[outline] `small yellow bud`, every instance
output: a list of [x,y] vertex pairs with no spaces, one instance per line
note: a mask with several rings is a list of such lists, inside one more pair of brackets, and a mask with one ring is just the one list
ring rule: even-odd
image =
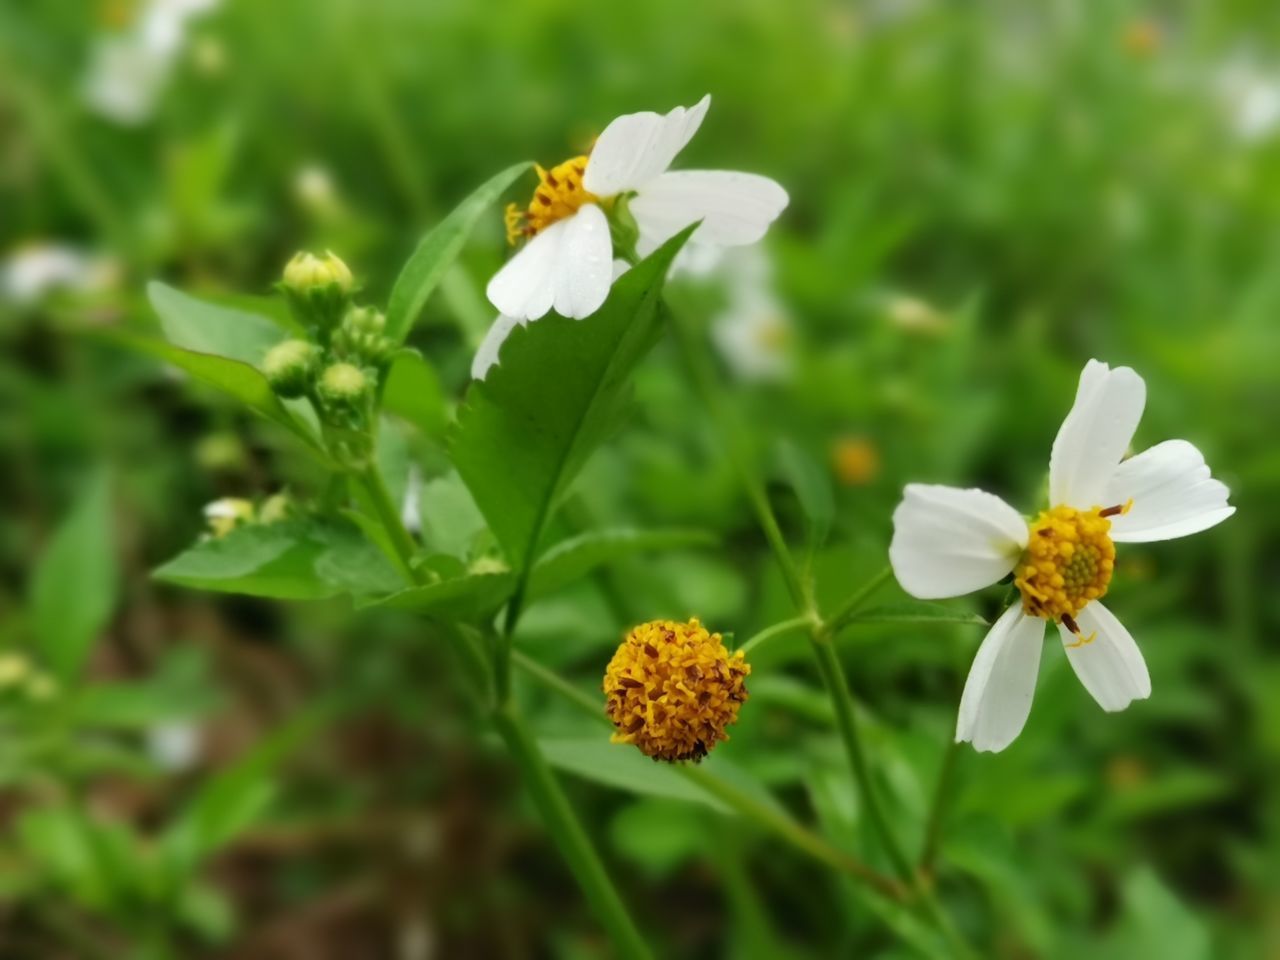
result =
[[385,316],[379,311],[370,307],[353,307],[347,314],[346,323],[353,332],[376,335],[382,334],[385,328]]
[[341,259],[331,252],[327,252],[322,258],[307,252],[299,252],[290,260],[284,271],[284,284],[298,293],[316,290],[334,285],[342,293],[349,293],[354,285],[354,279],[348,267]]
[[0,654],[0,688],[10,687],[20,683],[26,679],[31,671],[30,663],[24,655],[16,653]]
[[279,522],[287,518],[291,508],[291,501],[288,495],[282,491],[267,498],[262,504],[258,511],[258,518],[259,522],[267,524]]
[[836,441],[832,449],[832,460],[838,480],[843,486],[863,486],[873,481],[880,472],[880,455],[875,445],[867,438],[856,436],[845,436]]
[[303,396],[309,387],[320,358],[320,351],[315,345],[303,340],[292,339],[278,344],[267,353],[263,363],[263,371],[274,391],[282,397],[293,398]]
[[326,368],[321,375],[318,386],[323,397],[331,402],[340,403],[354,403],[364,394],[369,385],[368,379],[361,369],[350,363],[336,363]]

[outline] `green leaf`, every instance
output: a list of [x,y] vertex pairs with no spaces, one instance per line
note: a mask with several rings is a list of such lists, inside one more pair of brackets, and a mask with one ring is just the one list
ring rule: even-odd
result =
[[1203,920],[1182,903],[1149,867],[1141,867],[1134,870],[1124,881],[1122,896],[1124,907],[1121,921],[1110,945],[1114,948],[1104,954],[1116,957],[1159,957],[1163,960],[1208,960],[1215,955],[1209,931]]
[[218,355],[257,367],[261,365],[267,351],[290,335],[274,322],[261,315],[201,300],[154,280],[147,287],[148,297],[160,320],[165,337],[173,345],[193,352]]
[[450,447],[453,461],[517,574],[527,571],[555,506],[595,446],[600,443],[622,409],[633,368],[655,340],[660,324],[659,293],[671,262],[693,228],[679,234],[615,282],[606,303],[589,319],[578,321],[551,314],[535,322],[515,328],[501,350],[501,360],[483,381],[472,382]]
[[438,437],[442,434],[448,422],[448,410],[439,380],[433,368],[413,349],[400,349],[394,356],[384,388],[383,405],[385,410],[407,420],[428,436]]
[[184,876],[197,867],[203,859],[220,849],[262,814],[275,793],[274,771],[287,755],[323,724],[330,712],[324,707],[306,710],[239,758],[234,764],[203,784],[186,807],[161,838],[161,847],[174,876]]
[[153,356],[186,372],[196,379],[232,396],[260,415],[284,427],[323,457],[326,456],[316,436],[302,425],[281,403],[260,371],[247,363],[212,354],[195,352],[177,347],[165,342],[122,331],[113,331],[108,334],[109,338],[135,351]]
[[207,537],[152,572],[160,580],[197,589],[283,599],[320,599],[347,593],[358,595],[382,593],[398,588],[403,580],[376,545],[369,542],[354,525],[294,520],[271,524],[249,524],[237,528],[222,537]]
[[511,166],[489,179],[465,199],[442,221],[424,236],[403,268],[393,288],[388,302],[386,334],[394,343],[403,342],[426,301],[460,252],[469,234],[484,213],[518,177],[531,168],[528,162]]
[[486,529],[485,521],[466,486],[455,471],[421,484],[419,501],[423,541],[431,550],[465,558],[471,554],[479,534]]
[[116,603],[118,571],[115,555],[109,477],[104,469],[94,475],[80,499],[55,533],[37,565],[32,579],[30,600],[35,637],[51,669],[64,682],[73,679],[79,672],[95,637],[108,621]]
[[467,575],[401,591],[373,604],[411,611],[438,619],[459,620],[476,620],[493,614],[510,596],[515,586],[515,577],[508,572]]
[[626,528],[615,528],[588,532],[557,544],[539,559],[531,574],[528,592],[531,598],[552,593],[582,577],[598,566],[632,553],[696,546],[712,546],[718,542],[714,533],[694,529],[678,528],[645,530]]
[[701,803],[721,812],[731,812],[726,805],[683,777],[676,769],[646,757],[632,745],[611,743],[605,733],[588,738],[544,739],[538,742],[548,762],[557,768],[595,782],[636,794]]
[[847,622],[846,626],[865,624],[960,624],[982,626],[990,625],[984,618],[946,605],[924,601],[903,601],[872,607],[856,614]]

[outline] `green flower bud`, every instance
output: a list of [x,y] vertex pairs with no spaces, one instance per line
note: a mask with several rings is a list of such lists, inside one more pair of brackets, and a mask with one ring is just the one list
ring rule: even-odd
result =
[[285,286],[300,294],[335,286],[340,293],[348,294],[354,286],[354,280],[351,272],[345,263],[332,252],[327,252],[322,259],[308,252],[298,252],[290,261],[284,270],[283,281]]
[[258,521],[265,524],[276,523],[285,520],[289,515],[292,509],[292,503],[287,493],[279,492],[269,497],[263,502],[258,511]]
[[369,379],[360,368],[350,363],[340,362],[327,367],[321,374],[318,384],[319,393],[325,401],[338,405],[355,405],[370,387]]
[[370,307],[352,307],[348,312],[345,319],[345,324],[352,332],[373,335],[381,335],[384,331],[386,322],[385,317],[380,311]]
[[279,343],[267,353],[263,363],[263,371],[273,390],[279,395],[286,398],[296,398],[306,394],[314,377],[320,358],[320,351],[315,345],[305,341],[294,339]]

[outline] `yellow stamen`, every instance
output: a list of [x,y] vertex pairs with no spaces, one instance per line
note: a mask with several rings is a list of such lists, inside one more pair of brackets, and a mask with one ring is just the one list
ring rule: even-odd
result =
[[1073,633],[1080,634],[1072,619],[1088,603],[1105,595],[1114,569],[1115,547],[1109,535],[1110,517],[1128,510],[1126,506],[1105,509],[1098,507],[1083,511],[1066,506],[1058,506],[1041,513],[1031,525],[1027,548],[1015,568],[1015,585],[1021,593],[1025,613],[1053,621],[1062,621]]
[[529,239],[556,222],[572,215],[584,204],[601,202],[599,198],[584,189],[582,182],[588,160],[587,155],[570,159],[548,170],[534,165],[540,181],[527,208],[523,210],[511,203],[504,212],[508,243],[513,245],[521,239]]

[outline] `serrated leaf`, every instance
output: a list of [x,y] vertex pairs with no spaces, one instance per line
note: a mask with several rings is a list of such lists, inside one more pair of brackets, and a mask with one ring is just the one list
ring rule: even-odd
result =
[[376,605],[408,610],[430,617],[455,620],[472,620],[491,615],[508,599],[515,587],[515,576],[508,572],[467,575],[401,591],[377,602]]
[[30,603],[35,637],[51,669],[64,683],[77,675],[97,634],[106,624],[116,603],[118,570],[115,558],[109,478],[105,470],[94,475],[84,493],[53,536],[36,566],[31,585]]
[[240,527],[219,538],[205,538],[152,572],[157,579],[197,589],[283,599],[321,599],[347,593],[362,595],[390,591],[401,585],[402,579],[375,544],[370,543],[355,527],[300,520],[269,524],[251,524]]
[[630,554],[695,546],[711,546],[718,542],[716,535],[707,531],[684,528],[654,529],[613,528],[589,532],[556,544],[540,558],[531,574],[528,592],[531,598],[550,594],[584,576],[596,567]]
[[632,370],[653,343],[660,324],[659,295],[669,265],[693,228],[678,234],[615,283],[604,306],[582,322],[553,314],[514,329],[485,380],[472,382],[451,443],[451,457],[517,574],[529,571],[539,542],[557,503],[623,406]]
[[394,343],[403,342],[427,299],[440,282],[445,272],[459,254],[469,234],[484,213],[519,176],[529,170],[532,165],[526,162],[514,165],[493,176],[465,199],[443,220],[423,237],[403,268],[393,288],[388,302],[386,334]]
[[195,352],[177,347],[169,343],[122,331],[112,331],[109,338],[135,351],[147,354],[181,369],[196,379],[232,396],[260,415],[286,428],[320,456],[326,456],[315,435],[305,428],[281,403],[260,371],[247,363],[212,354]]
[[259,367],[269,349],[290,335],[268,317],[239,309],[214,304],[194,297],[158,281],[152,281],[147,288],[149,301],[159,317],[165,337],[173,345],[193,352],[217,355]]

